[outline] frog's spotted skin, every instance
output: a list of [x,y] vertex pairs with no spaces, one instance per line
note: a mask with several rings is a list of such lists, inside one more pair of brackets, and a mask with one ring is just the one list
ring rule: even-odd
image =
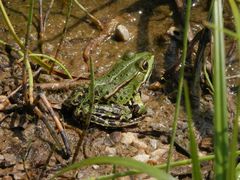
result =
[[[144,53],[131,54],[120,59],[112,68],[109,72],[95,81],[95,101],[92,113],[91,122],[98,124],[102,126],[111,127],[122,127],[127,126],[138,123],[142,118],[145,112],[146,112],[145,107],[141,100],[140,95],[138,91],[141,86],[149,77],[151,73],[153,66],[154,59],[153,55],[147,52],[142,52]],[[69,98],[64,103],[63,107],[73,111],[73,115],[76,120],[84,121],[84,120],[89,112],[89,88],[86,86],[81,86],[75,90]]]

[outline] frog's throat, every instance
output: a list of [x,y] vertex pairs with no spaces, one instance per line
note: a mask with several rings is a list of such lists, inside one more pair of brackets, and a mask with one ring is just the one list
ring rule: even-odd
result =
[[138,72],[137,72],[131,77],[133,78],[128,79],[130,80],[125,81],[117,86],[115,89],[115,90],[104,96],[105,99],[107,99],[111,97],[113,95],[118,91],[120,90],[118,89],[120,89],[127,84],[134,78],[137,76]]

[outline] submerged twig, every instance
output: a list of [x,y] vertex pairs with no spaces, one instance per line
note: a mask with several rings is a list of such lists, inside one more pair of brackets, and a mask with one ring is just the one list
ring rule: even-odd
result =
[[101,30],[103,30],[103,26],[101,22],[94,16],[88,12],[86,8],[80,4],[77,0],[74,0],[74,2],[78,5],[80,9],[86,13],[87,15],[97,27]]
[[48,8],[43,21],[43,31],[45,31],[46,25],[48,18],[49,15],[54,2],[54,0],[51,0],[51,1]]
[[[62,47],[62,45],[66,36],[68,30],[67,27],[69,20],[70,15],[72,7],[72,0],[67,1],[69,2],[68,7],[67,13],[66,20],[64,27],[62,36],[60,41],[57,47],[57,49],[54,56],[57,60],[58,56],[58,55]],[[49,73],[51,74],[53,68],[55,63],[52,64],[52,65]]]
[[112,19],[109,23],[107,23],[104,29],[100,34],[99,36],[90,41],[88,45],[85,48],[83,52],[83,56],[85,63],[88,63],[91,55],[92,51],[98,47],[96,46],[98,46],[110,37],[114,32],[117,26],[118,24],[119,26],[119,19],[117,18]]
[[42,9],[43,11],[42,7],[43,9],[42,4],[42,0],[37,1],[39,2],[39,37],[38,46],[40,50],[41,53],[43,53],[43,42],[42,44],[43,40],[43,31],[44,33],[43,26],[43,14]]

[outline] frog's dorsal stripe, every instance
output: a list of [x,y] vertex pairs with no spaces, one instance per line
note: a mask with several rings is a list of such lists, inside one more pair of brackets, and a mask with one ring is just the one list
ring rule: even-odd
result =
[[[106,74],[98,79],[97,78],[96,86],[101,86],[110,84],[116,80],[116,79],[120,77],[121,74],[124,74],[124,70],[125,71],[130,68],[128,67],[131,66],[133,64],[135,64],[135,61],[139,60],[136,57],[136,60],[132,61],[127,61],[120,59],[120,62],[116,63],[112,68],[111,71]],[[131,78],[129,78],[130,80],[137,74],[133,74]],[[122,61],[124,61],[124,64],[122,64]],[[111,74],[111,75],[109,78],[108,75]],[[107,78],[108,80],[107,82],[106,80]],[[100,81],[104,80],[103,82]],[[120,64],[121,66],[118,65]]]
[[113,91],[103,97],[106,99],[107,99],[111,97],[113,95],[121,88],[130,82],[132,79],[133,78],[139,73],[137,71],[132,77],[132,78],[125,81],[120,84],[116,87],[115,87],[114,91]]

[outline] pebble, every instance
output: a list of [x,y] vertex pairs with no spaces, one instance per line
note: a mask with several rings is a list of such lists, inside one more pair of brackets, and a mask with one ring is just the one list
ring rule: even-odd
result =
[[4,158],[6,162],[10,165],[12,165],[16,164],[16,156],[14,154],[10,154],[6,153],[5,155],[4,153]]
[[153,117],[155,113],[156,112],[152,111],[154,110],[148,107],[147,110],[147,115],[152,116]]
[[25,177],[26,173],[24,172],[17,172],[19,173],[15,173],[13,174],[14,180],[19,180],[26,179],[26,175]]
[[13,180],[12,176],[8,175],[7,175],[3,177],[2,180]]
[[109,156],[115,156],[117,152],[116,148],[108,147],[107,146],[105,150],[106,152]]
[[137,140],[137,138],[136,134],[129,132],[125,133],[122,133],[122,137],[121,142],[122,143],[126,145],[130,145],[132,143]]
[[149,85],[148,89],[153,91],[157,91],[161,89],[161,85],[160,82],[157,81]]
[[143,93],[141,94],[141,98],[144,103],[148,101],[149,100],[149,96]]
[[[23,171],[24,169],[24,167],[22,163],[20,164],[16,164],[14,167],[15,170],[19,171]],[[30,166],[25,164],[26,169],[30,168],[28,167]]]
[[157,149],[158,144],[158,140],[154,139],[150,139],[149,144],[150,142],[150,144],[154,150]]
[[96,170],[97,168],[98,170],[100,166],[98,165],[92,165],[92,168]]
[[110,134],[110,136],[111,140],[116,143],[120,142],[122,138],[122,133],[118,131],[116,131]]
[[137,140],[133,141],[133,146],[134,146],[139,149],[147,149],[148,145],[144,142],[139,140],[140,139],[135,139]]
[[157,161],[162,157],[164,156],[164,153],[165,155],[168,151],[168,149],[164,148],[160,148],[162,149],[158,149],[154,151],[150,154],[151,158],[149,159]]
[[138,160],[136,161],[147,162],[149,160],[150,156],[150,155],[143,153],[141,154],[139,154],[133,157],[133,159]]
[[0,154],[0,161],[3,161],[4,160],[4,156]]
[[0,110],[2,110],[11,104],[8,98],[7,97],[7,96],[0,95]]
[[115,32],[115,37],[116,35],[117,40],[122,41],[128,41],[130,38],[130,34],[128,30],[125,26],[120,24],[121,25],[118,25]]

